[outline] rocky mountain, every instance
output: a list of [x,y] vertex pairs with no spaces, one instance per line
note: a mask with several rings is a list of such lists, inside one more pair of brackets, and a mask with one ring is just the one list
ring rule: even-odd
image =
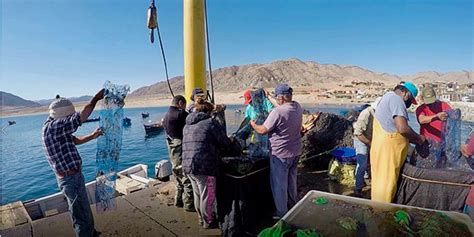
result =
[[[463,83],[473,82],[473,71],[452,72],[443,74],[435,72],[423,72],[408,76],[401,76],[384,73],[375,72],[356,66],[347,66],[332,64],[320,64],[316,62],[304,62],[298,59],[289,59],[277,61],[267,64],[251,64],[239,66],[224,67],[213,71],[214,85],[216,91],[224,92],[227,91],[240,91],[254,86],[263,87],[273,87],[280,83],[287,83],[295,87],[332,88],[340,84],[350,84],[353,80],[362,81],[384,82],[386,84],[393,84],[403,80],[412,80],[418,83],[429,81],[455,81]],[[153,95],[158,96],[168,94],[168,86],[165,80],[151,85],[140,88],[132,92],[130,96],[148,96]],[[183,75],[170,79],[171,88],[178,93],[182,93],[184,89]]]
[[42,105],[33,101],[27,100],[7,92],[0,91],[0,106],[11,107],[39,107]]
[[[92,96],[89,96],[85,95],[87,96],[73,97],[68,98],[72,103],[87,102],[91,100],[92,98]],[[41,104],[42,105],[48,105],[55,99],[44,99],[42,100],[38,100],[34,102]]]

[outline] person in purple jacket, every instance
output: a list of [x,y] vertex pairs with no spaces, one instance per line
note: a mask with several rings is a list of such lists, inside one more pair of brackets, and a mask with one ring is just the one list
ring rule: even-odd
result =
[[297,166],[301,152],[302,145],[301,138],[302,118],[303,110],[299,103],[292,100],[293,89],[286,84],[279,84],[275,89],[276,100],[279,105],[271,111],[265,122],[261,125],[256,124],[253,120],[249,123],[255,131],[262,135],[269,134],[271,150],[270,167],[271,184],[272,192],[276,208],[276,212],[273,219],[279,219],[298,201],[297,186]]

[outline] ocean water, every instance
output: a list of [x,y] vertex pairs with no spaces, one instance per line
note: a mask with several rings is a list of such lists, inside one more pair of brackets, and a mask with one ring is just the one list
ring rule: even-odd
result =
[[[0,127],[4,126],[10,120],[15,120],[17,124],[6,128],[4,133],[0,131],[0,205],[19,200],[24,201],[42,197],[59,191],[54,175],[44,155],[41,138],[43,122],[47,119],[47,115],[38,115],[4,118],[0,119]],[[125,109],[124,114],[132,120],[132,126],[124,128],[122,149],[118,166],[118,170],[122,170],[136,164],[142,163],[148,165],[148,176],[154,176],[154,164],[160,160],[168,158],[164,132],[147,138],[142,124],[160,120],[167,111],[167,107],[155,107],[153,108],[143,108]],[[83,172],[87,183],[95,179],[95,160],[97,145],[95,140],[88,143],[78,146],[83,162]],[[244,117],[241,113],[235,113],[236,108],[244,111],[244,106],[233,105],[228,107],[226,112],[227,128],[228,133],[234,132]],[[310,111],[319,111],[342,114],[348,111],[351,107],[318,106],[320,107],[305,107]],[[74,135],[78,136],[90,133],[98,126],[97,122],[83,124]],[[465,141],[470,130],[468,126],[474,127],[472,123],[463,123],[463,130],[462,141]],[[414,116],[411,114],[410,124],[417,132],[419,127]],[[141,118],[141,112],[150,112],[150,117],[145,119]],[[90,117],[98,117],[100,113],[96,111]]]

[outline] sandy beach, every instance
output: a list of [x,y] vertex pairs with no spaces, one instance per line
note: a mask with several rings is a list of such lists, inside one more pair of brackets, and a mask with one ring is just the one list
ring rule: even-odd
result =
[[[169,106],[171,100],[171,96],[148,96],[146,97],[131,97],[127,98],[125,108],[133,108],[154,107]],[[361,104],[361,101],[351,101],[347,99],[339,99],[329,98],[325,99],[319,98],[313,93],[309,93],[301,94],[295,93],[294,99],[302,104],[311,105],[321,104],[340,105]],[[22,116],[38,114],[44,114],[48,113],[48,106],[43,106],[41,107],[32,108],[10,107],[2,107],[0,115],[1,118],[5,118],[17,116]],[[216,103],[223,104],[243,104],[243,92],[228,92],[224,93],[215,93]],[[450,102],[453,108],[460,108],[462,112],[462,118],[466,121],[474,121],[474,102]],[[75,103],[76,110],[81,110],[86,104],[87,102]],[[100,110],[100,103],[98,107]]]

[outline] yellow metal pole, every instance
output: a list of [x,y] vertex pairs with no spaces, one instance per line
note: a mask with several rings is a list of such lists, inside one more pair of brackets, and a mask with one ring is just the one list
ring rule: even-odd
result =
[[185,97],[189,101],[192,94],[192,90],[198,87],[202,88],[206,93],[207,89],[206,87],[205,66],[206,68],[205,59],[205,41],[204,0],[183,0],[183,20],[184,30],[183,34],[184,42],[184,63]]

